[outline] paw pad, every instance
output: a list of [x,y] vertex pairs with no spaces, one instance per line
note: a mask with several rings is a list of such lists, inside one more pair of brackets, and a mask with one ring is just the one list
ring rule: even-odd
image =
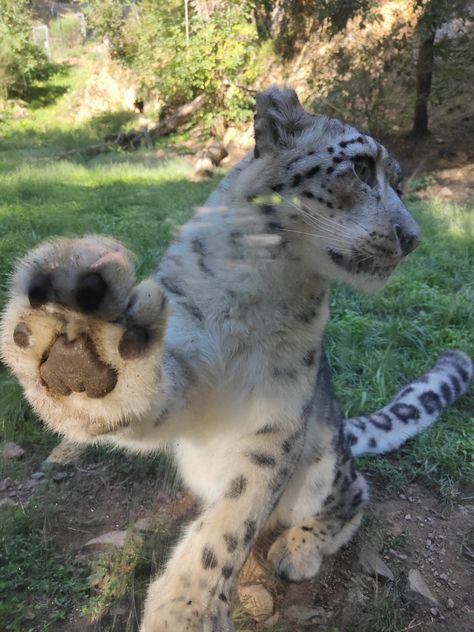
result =
[[134,325],[125,331],[119,343],[118,348],[120,356],[125,360],[130,359],[134,359],[140,356],[145,350],[150,340],[150,334],[147,329],[137,325]]
[[60,335],[51,346],[47,357],[40,366],[40,375],[46,385],[51,392],[65,396],[69,395],[73,392],[85,392],[90,398],[103,398],[115,388],[117,381],[117,374],[115,370],[100,359],[90,339],[84,335],[73,341],[68,341],[65,335]]
[[95,273],[90,273],[83,277],[81,281],[79,282],[76,294],[76,299],[79,306],[84,312],[88,313],[97,310],[105,295],[107,290],[107,285],[100,275]]
[[30,338],[32,332],[28,325],[23,322],[17,324],[13,333],[13,338],[14,342],[18,347],[25,348],[29,346]]
[[28,291],[28,297],[31,307],[35,309],[39,307],[48,301],[49,296],[52,285],[50,276],[46,274],[37,274],[31,281]]

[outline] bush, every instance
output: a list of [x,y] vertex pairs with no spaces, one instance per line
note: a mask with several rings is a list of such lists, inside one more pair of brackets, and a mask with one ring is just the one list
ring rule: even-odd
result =
[[207,93],[209,109],[223,111],[228,121],[249,118],[253,105],[247,86],[252,85],[258,74],[258,38],[254,21],[239,1],[225,2],[208,17],[199,16],[189,7],[188,37],[187,39],[183,0],[140,0],[132,6],[123,0],[91,0],[88,15],[89,23],[99,35],[108,39],[112,55],[135,72],[142,93],[145,98],[152,92],[158,92],[166,111],[192,99],[200,93]]
[[31,38],[32,24],[32,17],[27,5],[28,0],[1,0],[0,5],[0,98],[17,97],[27,97],[29,89],[34,82],[46,79],[55,72],[55,66],[50,61],[45,51],[32,42]]
[[84,38],[81,14],[69,14],[51,21],[49,25],[51,43],[55,51],[67,52],[81,44]]

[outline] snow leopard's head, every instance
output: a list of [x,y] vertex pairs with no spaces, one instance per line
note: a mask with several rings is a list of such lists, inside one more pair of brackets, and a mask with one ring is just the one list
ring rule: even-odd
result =
[[400,261],[416,248],[420,240],[420,229],[401,200],[402,173],[398,163],[380,143],[339,120],[310,114],[304,110],[293,90],[275,87],[258,94],[255,121],[255,148],[249,196],[271,196],[280,223],[288,238],[297,241],[300,253],[320,275],[330,279],[346,281],[361,289],[374,290],[382,287]]

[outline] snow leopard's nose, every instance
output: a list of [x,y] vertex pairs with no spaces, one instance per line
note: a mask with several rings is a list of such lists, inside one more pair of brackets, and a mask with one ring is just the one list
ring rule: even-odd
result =
[[419,229],[415,231],[411,226],[409,230],[398,224],[395,224],[394,228],[396,236],[402,252],[406,256],[411,252],[419,245],[420,241],[420,233]]

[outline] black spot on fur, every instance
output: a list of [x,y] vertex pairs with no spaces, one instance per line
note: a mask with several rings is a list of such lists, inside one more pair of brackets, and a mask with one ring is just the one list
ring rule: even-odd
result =
[[453,396],[451,390],[449,386],[446,382],[442,382],[441,387],[441,391],[444,398],[447,404],[451,403]]
[[295,174],[293,177],[291,185],[292,188],[296,187],[300,184],[302,179],[302,175],[300,174]]
[[306,178],[310,178],[317,174],[320,170],[320,166],[319,165],[315,165],[304,174],[305,179]]
[[270,424],[266,424],[258,430],[257,430],[256,434],[270,434],[274,432],[275,432],[276,428],[274,425]]
[[333,152],[334,154],[334,147],[330,146],[327,149],[328,153],[332,154]]
[[350,444],[351,446],[357,444],[358,440],[358,437],[351,433],[348,433],[347,435],[349,439]]
[[276,461],[274,457],[270,455],[265,453],[256,452],[252,452],[248,454],[248,458],[256,465],[260,467],[275,467]]
[[277,192],[281,192],[279,191],[283,190],[285,185],[282,183],[279,183],[275,184],[270,187],[272,191]]
[[284,453],[288,454],[291,450],[292,446],[292,441],[291,443],[290,439],[286,439],[282,444],[281,448]]
[[201,561],[204,569],[209,570],[207,569],[212,569],[216,567],[218,563],[217,558],[213,550],[208,547],[204,547],[202,553]]
[[333,208],[333,204],[331,202],[327,201],[326,204],[327,207],[331,209]]
[[218,599],[219,597],[219,600],[225,603],[228,603],[228,599],[226,595],[224,593],[220,593]]
[[415,406],[407,404],[401,403],[397,403],[390,407],[390,412],[394,414],[398,419],[404,423],[407,423],[411,421],[417,421],[420,417],[420,412]]
[[345,141],[341,141],[339,144],[340,147],[342,148],[346,148],[348,143]]
[[377,447],[377,443],[376,439],[372,437],[369,441],[368,444],[370,448],[375,449]]
[[242,474],[231,481],[230,485],[229,490],[226,494],[226,498],[236,498],[240,497],[245,490],[248,482],[246,478]]
[[335,498],[333,494],[329,494],[326,498],[323,503],[323,506],[327,506],[334,502]]
[[226,533],[223,536],[226,543],[226,547],[228,552],[231,553],[235,551],[238,545],[238,541],[237,537],[232,534]]
[[284,226],[281,223],[273,221],[271,221],[267,223],[267,230],[271,232],[276,232],[284,230]]
[[458,373],[461,379],[465,383],[469,381],[469,377],[470,377],[468,373],[463,367],[458,364],[455,364],[454,367],[455,369]]
[[275,211],[274,207],[272,205],[266,204],[264,204],[260,206],[260,211],[265,215],[270,215],[274,213]]
[[312,527],[302,526],[301,529],[306,532],[313,532],[313,528]]
[[339,156],[334,156],[332,159],[333,163],[338,164],[342,162],[343,160],[343,158]]
[[270,486],[271,491],[276,494],[274,502],[274,507],[279,499],[278,495],[286,481],[289,474],[289,469],[285,467],[279,470],[273,480],[271,481]]
[[316,354],[317,349],[313,349],[311,350],[310,350],[304,355],[303,362],[306,366],[314,366],[315,362]]
[[358,507],[363,501],[363,493],[361,489],[353,498],[351,503],[351,507],[354,508]]
[[427,414],[432,414],[438,412],[442,409],[442,404],[439,396],[436,392],[432,391],[428,391],[419,396],[419,400]]
[[308,156],[313,155],[316,153],[314,150],[311,150],[307,152],[307,154]]
[[331,166],[326,169],[326,173],[329,174],[333,173],[334,169],[335,168]]
[[229,579],[232,575],[233,571],[233,567],[231,566],[224,566],[221,572],[223,577],[227,579]]
[[301,193],[302,196],[310,199],[315,197],[313,193],[310,191],[306,190]]
[[249,519],[245,521],[244,526],[245,530],[244,533],[244,544],[248,544],[251,542],[255,535],[256,531],[256,522],[253,520]]
[[185,302],[179,304],[193,317],[200,321],[204,321],[204,316],[202,312],[197,306],[192,303],[183,303]]
[[452,375],[449,375],[449,379],[451,383],[454,390],[455,396],[459,396],[461,392],[461,386],[459,382],[458,378]]
[[392,420],[387,414],[382,412],[378,412],[368,417],[368,422],[377,428],[383,430],[387,432],[392,430]]
[[411,386],[409,386],[402,391],[397,398],[397,399],[401,399],[405,397],[414,391],[414,388]]
[[160,281],[164,288],[169,292],[178,296],[185,296],[185,294],[184,290],[174,283],[174,282],[167,278],[161,278]]

